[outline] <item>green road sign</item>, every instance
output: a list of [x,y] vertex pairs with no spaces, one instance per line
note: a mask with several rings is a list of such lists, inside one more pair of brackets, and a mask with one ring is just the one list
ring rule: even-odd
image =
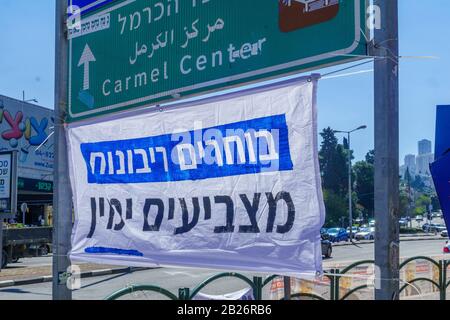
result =
[[196,0],[117,0],[83,17],[79,23],[74,17],[69,23],[69,122],[127,109],[161,103],[179,98],[221,89],[349,61],[367,54],[364,35],[365,25],[365,0]]

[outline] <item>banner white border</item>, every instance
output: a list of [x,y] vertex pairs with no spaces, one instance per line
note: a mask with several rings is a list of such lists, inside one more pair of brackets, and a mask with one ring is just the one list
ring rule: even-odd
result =
[[[300,86],[308,82],[317,82],[320,78],[319,74],[312,75],[294,79],[258,88],[253,88],[245,91],[237,92],[196,101],[174,105],[169,109],[175,109],[184,107],[188,105],[192,107],[223,100],[239,97],[245,95],[249,95],[286,87],[296,84]],[[312,279],[323,274],[322,266],[317,266],[319,270],[314,270],[299,272],[289,267],[283,270],[278,268],[278,275],[295,277],[305,279]],[[104,122],[133,116],[139,116],[139,114],[151,112],[162,112],[156,109],[150,110],[133,110],[126,114],[110,114],[107,120],[103,118],[100,122]],[[245,270],[235,267],[227,266],[227,271],[240,272],[251,272],[255,274],[264,274],[273,273],[270,267],[258,268],[249,268]],[[71,260],[75,262],[81,262],[98,263],[98,257],[83,254],[81,258],[77,255],[71,256]],[[69,129],[100,123],[91,119],[88,121],[78,122],[65,126],[66,130],[66,137],[68,140]],[[207,265],[201,265],[193,263],[192,265],[185,265],[181,268],[188,270],[190,269],[195,270],[203,269],[210,270],[226,270],[220,268]],[[317,110],[317,94],[318,84],[316,83],[313,94],[312,107],[312,117],[316,123],[318,115]],[[319,209],[324,215],[326,210],[324,204],[323,194],[320,189],[316,189],[319,202]],[[314,137],[314,153],[318,155],[318,128],[314,125],[313,139]],[[133,257],[129,257],[133,262],[133,266],[140,267],[149,267],[149,262],[136,261]],[[69,162],[73,157],[74,152],[72,146],[69,142],[67,151]],[[154,267],[171,268],[180,268],[180,266],[169,265],[164,263],[155,265]],[[113,264],[125,266],[129,266],[130,262],[116,260]],[[74,180],[70,180],[74,199],[77,199]],[[314,164],[316,172],[320,172],[320,166],[317,156]],[[70,176],[74,177],[76,175],[74,166],[69,166]],[[316,186],[322,186],[320,175],[316,175]],[[72,242],[76,231],[77,225],[75,224],[72,233]],[[320,243],[317,250],[321,250]],[[77,205],[75,200],[74,200],[75,208]],[[322,225],[325,221],[321,221]]]

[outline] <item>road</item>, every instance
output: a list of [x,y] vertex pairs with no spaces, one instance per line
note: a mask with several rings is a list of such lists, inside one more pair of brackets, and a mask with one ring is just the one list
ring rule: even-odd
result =
[[[356,245],[337,246],[333,248],[333,258],[324,261],[325,268],[343,263],[369,259],[369,260],[374,259],[374,244],[369,244],[361,245],[356,243]],[[407,258],[415,256],[431,256],[441,257],[444,244],[445,244],[445,239],[439,240],[408,241],[401,242],[400,251],[401,258]]]
[[[193,288],[209,277],[220,272],[212,270],[190,270],[175,268],[162,268],[125,274],[82,279],[82,289],[74,291],[73,295],[74,299],[85,300],[96,300],[101,299],[122,288],[135,284],[151,284],[161,286],[176,294],[178,293],[178,288],[183,287]],[[40,284],[0,289],[0,300],[42,300],[51,299],[51,283]],[[369,259],[373,259],[374,249],[373,243],[356,246],[339,246],[334,248],[333,258],[324,262],[325,270],[337,264]],[[419,255],[434,256],[438,258],[442,256],[442,247],[446,240],[425,240],[423,241],[410,241],[401,243],[401,256],[405,258]],[[214,283],[201,291],[208,294],[223,294],[237,291],[246,287],[245,283],[232,279],[227,278]],[[21,263],[25,265],[43,265],[51,263],[51,257],[26,259]],[[146,294],[139,292],[128,298],[143,299],[156,299],[163,297],[159,295]],[[266,288],[263,296],[268,297],[268,292]]]

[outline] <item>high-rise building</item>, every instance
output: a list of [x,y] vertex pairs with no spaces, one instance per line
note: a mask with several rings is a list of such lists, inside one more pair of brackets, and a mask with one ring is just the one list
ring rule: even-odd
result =
[[411,177],[414,178],[416,174],[416,156],[411,154],[410,155],[406,155],[404,159],[404,163],[401,167],[400,165],[400,175],[404,178],[406,178],[406,172],[409,171]]
[[416,174],[429,176],[431,175],[429,166],[434,160],[434,154],[430,153],[417,156],[416,162],[417,164]]
[[420,155],[431,154],[432,152],[432,142],[426,139],[425,139],[418,142],[418,153],[420,157]]
[[405,168],[409,169],[410,174],[413,175],[415,174],[416,170],[416,156],[411,154],[407,155],[406,154],[404,161]]
[[416,158],[416,174],[424,176],[429,176],[431,175],[430,171],[429,166],[434,160],[434,155],[432,152],[432,142],[426,139],[424,139],[418,142],[418,150],[419,154]]

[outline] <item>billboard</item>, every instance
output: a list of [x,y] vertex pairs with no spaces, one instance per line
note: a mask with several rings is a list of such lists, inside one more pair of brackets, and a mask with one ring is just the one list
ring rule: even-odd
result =
[[54,112],[55,111],[0,95],[0,152],[14,150],[18,152],[18,171],[19,177],[23,178],[47,181],[53,181],[54,148],[53,141]]

